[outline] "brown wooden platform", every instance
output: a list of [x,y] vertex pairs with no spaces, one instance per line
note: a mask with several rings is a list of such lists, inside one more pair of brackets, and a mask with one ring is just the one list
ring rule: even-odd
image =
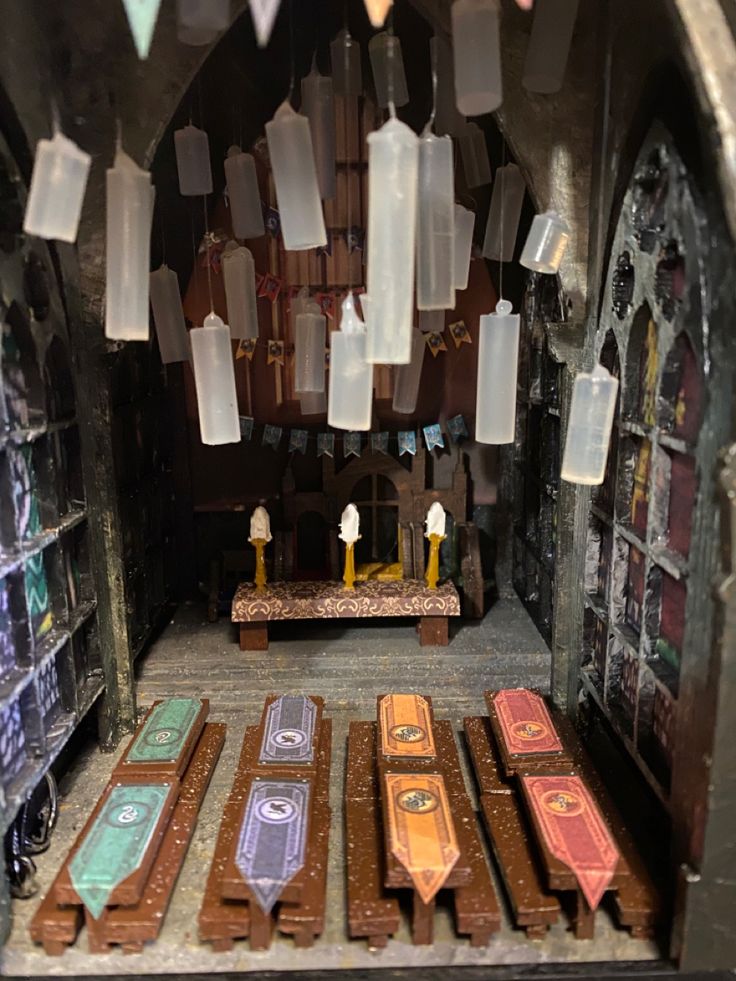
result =
[[[181,752],[168,768],[153,765],[151,773],[142,763],[128,769],[122,765],[156,703],[139,727],[126,753],[113,772],[110,782],[86,822],[32,921],[30,930],[33,941],[42,944],[47,954],[58,955],[75,942],[82,923],[86,923],[90,953],[105,953],[118,943],[125,953],[140,952],[146,942],[155,940],[160,931],[176,881],[197,823],[198,813],[224,744],[226,728],[225,724],[204,722],[208,707],[205,701],[192,729],[193,736],[187,740]],[[81,903],[71,883],[69,865],[93,823],[112,786],[142,782],[171,782],[170,807],[166,807],[145,857],[139,868],[115,889],[100,917],[95,920]],[[175,771],[182,774],[180,781]]]
[[[310,696],[317,706],[314,743],[314,763],[299,766],[267,764],[258,762],[268,706],[279,696],[271,695],[266,700],[259,725],[247,727],[232,789],[225,806],[198,920],[200,940],[210,942],[214,951],[232,950],[235,940],[248,938],[252,950],[264,950],[269,948],[275,929],[292,936],[297,947],[310,947],[324,929],[327,869],[331,813],[328,802],[331,753],[331,720],[322,718],[323,700],[317,696]],[[304,866],[284,886],[274,909],[268,915],[263,912],[238,868],[235,860],[236,842],[243,820],[251,786],[258,777],[272,779],[302,779],[311,786],[310,810],[307,832],[307,846]]]
[[354,590],[346,590],[342,582],[273,582],[259,590],[250,582],[240,584],[233,599],[231,620],[239,625],[240,649],[259,651],[268,649],[268,623],[272,621],[309,619],[334,619],[396,617],[417,617],[419,638],[421,646],[447,646],[449,639],[448,617],[460,616],[461,610],[459,597],[454,585],[448,581],[431,590],[419,580],[370,581],[356,582]]
[[388,774],[411,773],[440,773],[444,780],[460,854],[443,887],[452,896],[457,933],[470,935],[471,945],[486,946],[492,934],[500,928],[500,913],[495,892],[481,846],[475,816],[466,794],[451,723],[433,720],[432,726],[437,755],[434,759],[386,758],[380,752],[379,724],[371,722],[353,722],[349,726],[345,807],[348,905],[348,924],[351,937],[366,938],[371,947],[383,947],[398,929],[401,920],[396,889],[410,889],[412,897],[412,939],[415,944],[432,943],[435,900],[422,902],[406,869],[390,851],[380,784]]

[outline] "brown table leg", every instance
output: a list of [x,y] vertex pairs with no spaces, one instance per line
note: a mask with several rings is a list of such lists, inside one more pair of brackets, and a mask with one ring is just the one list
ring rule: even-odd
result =
[[432,943],[433,939],[433,925],[435,905],[434,899],[431,900],[429,904],[425,904],[421,899],[418,893],[414,890],[413,895],[412,928],[412,942],[416,945],[427,945]]
[[447,646],[449,642],[449,632],[448,617],[434,616],[432,617],[420,617],[418,627],[420,646]]
[[250,933],[249,937],[251,950],[267,950],[270,946],[274,929],[274,918],[271,913],[265,914],[255,900],[249,903],[250,921]]
[[590,907],[586,899],[581,890],[577,890],[576,897],[575,924],[575,935],[577,939],[593,939],[594,935],[594,927],[595,913]]
[[244,622],[240,623],[239,644],[241,650],[248,651],[264,651],[268,650],[268,623],[264,621],[262,622]]

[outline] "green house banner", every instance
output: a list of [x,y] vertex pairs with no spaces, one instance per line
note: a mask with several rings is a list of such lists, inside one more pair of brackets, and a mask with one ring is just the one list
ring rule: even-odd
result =
[[162,702],[153,710],[126,757],[126,763],[151,763],[172,762],[177,759],[188,737],[202,706],[201,700],[197,698],[171,698]]

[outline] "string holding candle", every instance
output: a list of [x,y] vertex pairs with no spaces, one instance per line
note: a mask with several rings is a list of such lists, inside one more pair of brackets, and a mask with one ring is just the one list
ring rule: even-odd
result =
[[457,109],[465,116],[476,116],[495,111],[502,103],[502,91],[499,10],[498,0],[455,0],[451,9],[456,101]]
[[579,0],[547,0],[536,4],[530,38],[527,50],[522,78],[522,84],[528,91],[541,94],[552,94],[558,92],[562,86],[578,9]]
[[256,171],[255,161],[252,154],[243,152],[238,146],[231,146],[228,150],[224,165],[224,169],[233,231],[234,236],[239,239],[251,239],[263,236],[265,232],[262,209]]
[[335,110],[332,78],[320,74],[317,68],[315,54],[309,74],[301,80],[301,108],[309,123],[320,195],[323,200],[334,199],[336,192],[336,159]]
[[328,411],[327,423],[334,428],[353,431],[362,431],[370,429],[373,388],[373,368],[366,360],[366,328],[356,312],[352,293],[348,293],[342,305],[340,329],[330,334],[330,361]]
[[569,482],[586,485],[598,485],[603,483],[615,411],[619,380],[611,375],[605,367],[598,362],[591,373],[581,372],[576,376],[571,401],[561,472],[561,478]]
[[23,222],[23,229],[26,234],[72,243],[76,241],[79,223],[92,157],[61,133],[55,117],[52,138],[38,140],[31,181]]
[[105,336],[112,340],[149,340],[150,244],[153,211],[154,193],[149,172],[141,169],[122,149],[119,135],[113,167],[107,170],[106,181],[106,280],[105,303]]
[[216,39],[218,35],[229,27],[230,21],[230,0],[177,0],[177,37],[180,42],[193,46],[202,46],[210,43]]
[[237,404],[237,398],[229,327],[213,312],[205,318],[203,327],[194,329],[190,332],[196,393],[199,415],[201,441],[207,445],[217,445],[239,442],[241,437]]

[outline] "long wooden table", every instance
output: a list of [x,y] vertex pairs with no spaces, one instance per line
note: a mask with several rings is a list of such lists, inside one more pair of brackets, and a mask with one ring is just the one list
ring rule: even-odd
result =
[[346,590],[342,582],[273,582],[260,589],[250,582],[240,583],[233,600],[231,620],[239,625],[240,650],[259,651],[268,650],[268,623],[274,621],[308,619],[332,619],[398,617],[416,617],[420,645],[448,646],[449,640],[448,618],[461,615],[459,596],[453,583],[448,581],[431,590],[419,580],[400,580],[392,581],[370,580],[356,583],[354,589]]

